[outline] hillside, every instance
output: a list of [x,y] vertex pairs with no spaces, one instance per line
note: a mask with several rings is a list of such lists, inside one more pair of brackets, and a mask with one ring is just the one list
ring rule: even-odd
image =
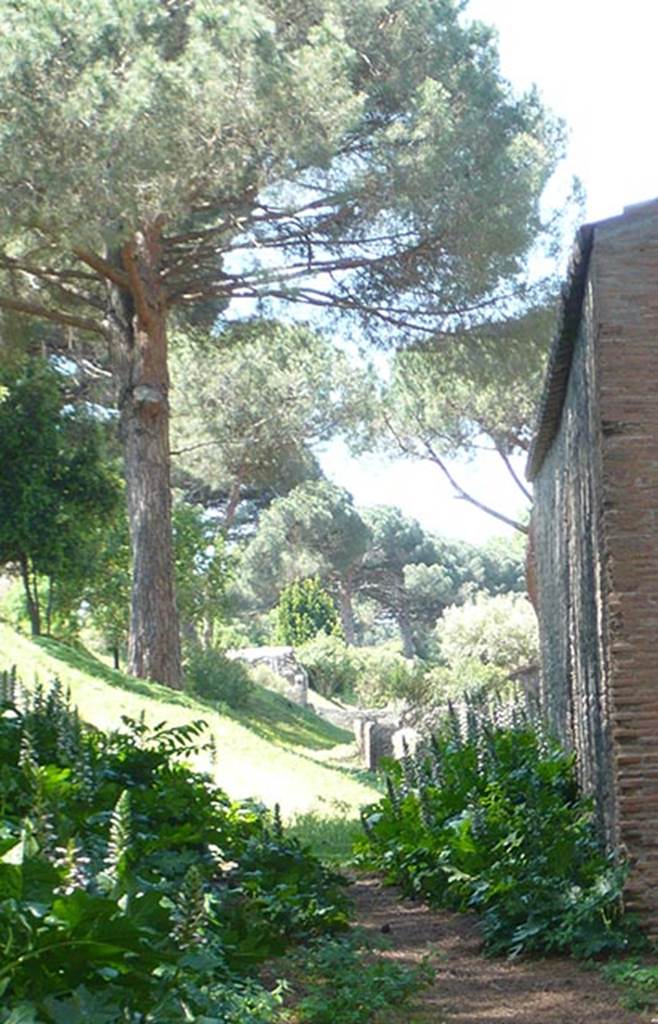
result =
[[0,622],[0,670],[16,665],[20,678],[29,686],[37,678],[44,682],[57,675],[70,692],[83,720],[104,730],[120,727],[122,714],[137,720],[143,713],[148,724],[165,721],[177,725],[203,718],[217,741],[217,764],[213,766],[208,757],[196,764],[212,774],[219,785],[236,798],[252,797],[270,806],[278,802],[285,817],[312,812],[327,818],[356,816],[359,806],[378,797],[370,779],[354,760],[350,734],[293,705],[277,694],[258,686],[248,709],[239,712],[216,706],[156,684],[134,679],[111,669],[88,652],[72,648],[48,638],[27,638]]

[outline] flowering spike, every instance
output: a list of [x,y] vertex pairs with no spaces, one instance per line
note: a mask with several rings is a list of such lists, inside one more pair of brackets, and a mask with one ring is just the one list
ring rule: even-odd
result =
[[173,924],[172,937],[178,947],[185,949],[195,945],[199,945],[203,940],[202,930],[206,914],[205,909],[204,884],[201,873],[196,865],[191,865],[184,876],[180,893],[177,898],[172,917]]

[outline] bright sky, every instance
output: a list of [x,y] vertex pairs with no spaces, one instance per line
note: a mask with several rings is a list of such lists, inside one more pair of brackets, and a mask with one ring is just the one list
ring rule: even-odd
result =
[[[658,196],[658,141],[655,106],[658,95],[658,4],[650,0],[628,0],[622,5],[604,0],[470,0],[469,15],[498,28],[502,70],[518,91],[537,84],[545,104],[566,121],[570,131],[570,145],[566,171],[581,178],[587,194],[586,220],[597,220],[620,213],[625,206]],[[333,445],[321,460],[328,476],[351,491],[358,505],[395,504],[427,528],[477,542],[504,530],[495,521],[455,498],[434,467],[369,458],[352,460],[340,445]],[[476,464],[452,467],[460,482],[513,517],[519,510],[518,492],[492,462],[479,459]]]

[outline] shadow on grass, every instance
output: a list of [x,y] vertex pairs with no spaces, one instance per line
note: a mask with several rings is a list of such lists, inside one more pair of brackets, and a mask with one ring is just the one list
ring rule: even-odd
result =
[[353,781],[358,782],[375,790],[379,793],[384,793],[386,788],[384,775],[361,766],[361,767],[327,761],[317,762],[319,761],[300,750],[296,751],[298,756],[316,765],[319,763],[324,767],[348,777]]
[[[296,838],[304,845],[310,847],[313,853],[332,868],[339,870],[348,865],[352,857],[354,843],[362,834],[362,827],[358,819],[352,816],[348,817],[344,808],[342,815],[336,815],[336,811],[340,812],[342,808],[336,807],[333,814],[329,813],[326,817],[316,812],[308,812],[295,815],[291,821],[286,823],[286,833]],[[349,809],[352,815],[354,809]]]
[[352,738],[351,734],[327,722],[308,710],[294,705],[284,697],[257,684],[249,703],[244,709],[234,709],[225,704],[192,696],[157,683],[132,677],[109,667],[84,648],[70,646],[49,637],[36,637],[31,640],[49,656],[84,674],[101,680],[114,687],[144,696],[159,702],[183,706],[203,713],[203,708],[217,712],[240,724],[264,740],[279,746],[317,750],[328,749],[339,744],[348,743]]
[[242,723],[264,739],[270,742],[309,748],[315,750],[329,749],[334,746],[349,743],[353,738],[352,734],[322,719],[310,710],[296,705],[274,692],[259,686],[248,707],[240,716],[241,722],[243,715],[248,719]]
[[193,708],[201,702],[180,691],[175,690],[160,684],[130,676],[109,667],[83,648],[71,647],[51,637],[31,637],[33,643],[42,649],[50,657],[59,661],[80,672],[103,681],[115,687],[145,696],[157,701],[175,704]]

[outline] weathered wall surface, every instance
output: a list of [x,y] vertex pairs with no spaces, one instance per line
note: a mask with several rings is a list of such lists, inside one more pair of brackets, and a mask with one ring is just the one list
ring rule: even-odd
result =
[[308,675],[302,665],[297,661],[294,648],[289,646],[264,646],[227,651],[227,657],[236,660],[242,661],[251,666],[263,665],[281,679],[282,684],[281,691],[290,701],[301,706],[306,706],[308,701]]
[[[595,795],[609,843],[627,852],[632,866],[626,895],[629,908],[638,910],[653,932],[658,932],[658,201],[594,226],[578,339],[571,354],[568,381],[564,387],[564,332],[545,392],[544,415],[538,432],[540,456],[530,467],[535,476],[536,503],[535,522],[543,664],[542,698],[556,729],[577,749],[582,782]],[[555,399],[562,393],[561,413]]]
[[610,664],[611,718],[615,754],[619,843],[629,851],[633,867],[628,886],[629,904],[649,913],[653,930],[658,930],[658,207],[651,203],[597,228],[591,271],[596,284],[597,345],[600,381],[600,412],[602,432],[602,512],[606,549],[606,586],[609,608],[607,644]]
[[610,842],[615,834],[615,802],[613,790],[613,765],[607,707],[608,676],[604,641],[605,602],[601,586],[604,557],[601,533],[599,437],[595,332],[591,286],[586,291],[583,313],[577,338],[559,430],[535,483],[534,533],[538,568],[538,607],[543,665],[541,688],[542,708],[560,738],[577,751],[580,778],[584,789],[594,795],[602,827]]

